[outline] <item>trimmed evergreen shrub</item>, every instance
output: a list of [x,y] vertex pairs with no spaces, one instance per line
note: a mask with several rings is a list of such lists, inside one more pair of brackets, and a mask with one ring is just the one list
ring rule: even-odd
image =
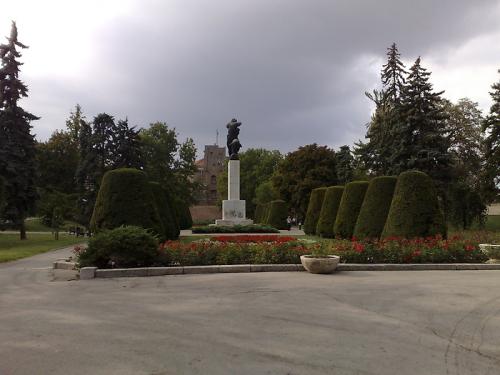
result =
[[368,185],[368,181],[354,181],[346,185],[342,196],[334,226],[334,230],[335,236],[343,238],[352,238],[356,223],[364,198]]
[[409,238],[433,236],[440,234],[446,237],[446,227],[443,214],[440,208],[436,189],[432,180],[427,174],[419,171],[406,171],[399,175],[395,189],[394,195],[383,232],[382,237],[404,237]]
[[104,230],[89,239],[88,247],[78,255],[78,261],[79,267],[95,266],[101,268],[141,267],[153,265],[158,257],[158,242],[154,235],[144,228],[133,226],[124,226],[109,230]]
[[323,237],[334,238],[334,225],[336,218],[341,199],[344,191],[344,186],[330,186],[326,191],[323,203],[317,225],[316,230],[317,234]]
[[262,207],[260,210],[258,221],[255,223],[260,224],[264,224],[264,225],[268,224],[268,220],[270,209],[270,202],[259,205]]
[[170,205],[167,191],[161,187],[160,183],[154,182],[149,182],[153,195],[155,202],[162,224],[164,231],[163,236],[159,237],[161,241],[168,240],[173,240],[178,238],[180,232],[177,220],[176,221],[175,213],[173,209]]
[[280,229],[288,229],[287,219],[288,215],[288,206],[285,201],[281,200],[275,200],[270,202],[269,214],[267,224],[275,228]]
[[174,198],[171,200],[174,207],[179,227],[181,230],[188,229],[192,228],[193,222],[190,210],[189,209],[189,205],[185,202],[179,199]]
[[383,230],[391,204],[397,180],[397,176],[383,176],[375,178],[370,181],[356,224],[354,231],[354,236],[359,239],[372,238],[379,238]]
[[309,202],[305,220],[304,225],[304,230],[306,234],[311,235],[316,234],[316,228],[318,220],[320,215],[323,202],[327,187],[320,187],[312,190]]
[[260,203],[256,205],[256,207],[254,215],[254,219],[255,223],[264,223],[265,217],[267,212],[266,208],[266,204],[262,204]]
[[107,172],[103,177],[100,189],[98,193],[90,225],[93,232],[97,232],[103,229],[113,229],[125,225],[129,225],[136,226],[152,230],[155,234],[161,237],[164,232],[163,227],[148,180],[144,172],[135,169],[127,168],[122,168]]

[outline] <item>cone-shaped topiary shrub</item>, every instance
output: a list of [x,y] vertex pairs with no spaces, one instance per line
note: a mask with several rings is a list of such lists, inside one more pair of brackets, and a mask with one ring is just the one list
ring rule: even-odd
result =
[[163,226],[149,182],[144,172],[131,168],[120,168],[106,173],[103,177],[94,208],[90,223],[90,227],[94,233],[105,229],[113,229],[125,225],[132,225],[147,229],[151,232],[160,237],[163,235]]
[[408,171],[400,174],[398,178],[389,212],[383,232],[381,237],[404,237],[409,238],[433,236],[439,234],[446,236],[446,227],[443,214],[440,208],[436,189],[432,180],[429,176],[422,172],[418,171]]
[[320,187],[312,190],[309,202],[305,220],[304,225],[304,230],[306,234],[312,235],[316,233],[316,228],[318,220],[320,215],[323,202],[327,187]]
[[180,231],[179,230],[179,226],[175,214],[174,209],[170,206],[168,194],[166,190],[162,188],[160,184],[156,182],[149,182],[153,195],[157,209],[161,219],[164,231],[163,235],[159,240],[173,240],[178,239]]
[[368,181],[354,181],[346,185],[342,196],[334,226],[334,230],[335,236],[350,239],[353,235],[354,229],[364,198],[368,185]]
[[267,224],[268,222],[270,210],[270,202],[263,204],[262,212],[259,224]]
[[354,236],[359,239],[372,238],[379,238],[383,230],[391,204],[397,180],[396,176],[382,176],[374,178],[370,181],[354,230]]
[[262,220],[265,209],[265,207],[263,204],[259,203],[256,206],[256,208],[254,214],[254,222],[257,223],[262,223]]
[[107,172],[103,177],[101,185],[97,197],[90,225],[93,232],[97,232],[102,229],[113,229],[125,225],[137,226],[150,230],[162,238],[164,230],[147,177],[144,172],[130,168],[122,168]]
[[334,238],[334,225],[336,218],[341,199],[344,191],[344,186],[330,186],[326,191],[325,195],[321,209],[320,216],[317,224],[316,233],[317,234],[323,237]]
[[270,206],[269,211],[268,220],[267,224],[275,228],[280,229],[288,229],[288,225],[286,220],[288,215],[288,207],[285,201],[281,200],[275,200],[270,202]]
[[182,230],[191,228],[193,224],[191,213],[189,209],[189,205],[185,202],[179,199],[174,198],[171,200],[174,207],[179,227]]

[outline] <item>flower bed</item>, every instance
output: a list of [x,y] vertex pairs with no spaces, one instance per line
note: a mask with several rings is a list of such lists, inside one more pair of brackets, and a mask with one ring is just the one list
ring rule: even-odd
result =
[[[156,250],[154,243],[147,260],[142,253],[137,251],[143,245],[119,237],[110,247],[110,241],[106,240],[111,234],[106,232],[94,238],[87,249],[76,247],[74,252],[80,266],[97,266],[101,268],[115,268],[149,266],[183,266],[253,264],[299,264],[301,255],[314,254],[318,256],[339,255],[343,263],[482,263],[488,260],[488,255],[480,249],[476,240],[471,238],[454,237],[447,239],[437,237],[412,239],[392,238],[371,241],[341,240],[307,241],[288,236],[271,236],[267,235],[253,236],[215,236],[189,243],[178,241],[166,241]],[[124,247],[124,243],[129,245]]]
[[487,261],[488,257],[479,247],[475,241],[456,236],[449,239],[445,239],[439,237],[435,237],[410,239],[398,238],[388,238],[380,240],[368,241],[359,241],[355,239],[348,241],[337,240],[332,242],[331,253],[341,257],[341,262],[348,263],[481,263]]
[[300,256],[306,254],[310,251],[307,246],[303,243],[294,239],[294,241],[274,242],[241,243],[235,242],[203,241],[188,243],[184,243],[176,241],[168,241],[160,245],[159,255],[159,264],[166,266],[183,266],[206,265],[241,264],[296,264],[300,263]]

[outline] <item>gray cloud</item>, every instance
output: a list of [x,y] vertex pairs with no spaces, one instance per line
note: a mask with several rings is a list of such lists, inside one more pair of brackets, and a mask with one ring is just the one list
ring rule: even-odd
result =
[[[500,32],[500,9],[498,1],[430,1],[391,0],[377,1],[287,1],[283,0],[213,1],[178,0],[174,1],[137,1],[133,14],[117,18],[102,26],[95,35],[93,55],[83,73],[86,77],[55,83],[48,78],[33,77],[29,83],[33,97],[28,101],[30,109],[43,117],[34,127],[42,139],[55,128],[62,127],[70,109],[78,101],[90,117],[104,110],[120,118],[127,116],[133,124],[144,126],[153,121],[162,120],[177,128],[182,138],[193,137],[199,149],[215,140],[215,129],[219,129],[223,141],[226,123],[234,116],[243,122],[241,137],[244,148],[261,146],[290,151],[301,145],[315,142],[336,147],[343,144],[351,144],[364,135],[371,107],[363,92],[376,87],[380,68],[386,49],[393,41],[397,43],[404,57],[411,60],[420,55],[431,58],[435,63],[444,62],[453,51],[480,36]],[[500,59],[498,52],[485,52],[486,59]]]

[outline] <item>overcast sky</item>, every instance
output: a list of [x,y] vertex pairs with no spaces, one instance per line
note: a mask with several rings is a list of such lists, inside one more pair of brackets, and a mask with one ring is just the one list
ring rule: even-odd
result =
[[64,127],[66,118],[76,103],[80,104],[88,118],[106,112],[140,127],[155,121],[164,121],[178,130],[181,139],[192,137],[200,150],[215,142],[216,129],[220,131],[219,144],[225,144],[226,124],[233,116],[243,122],[240,137],[244,149],[250,147],[274,148],[287,152],[309,143],[325,144],[335,148],[362,139],[373,107],[363,93],[377,87],[387,47],[393,42],[397,43],[404,61],[409,65],[421,54],[423,66],[432,70],[432,81],[436,90],[446,90],[445,97],[453,101],[468,96],[487,111],[491,103],[488,92],[492,83],[499,79],[500,57],[500,0],[205,0],[14,0],[0,0],[0,35],[9,35],[11,19],[17,22],[20,41],[31,47],[23,52],[22,78],[29,87],[30,97],[21,104],[29,111],[42,117],[32,124],[38,139],[45,141],[53,131]]

